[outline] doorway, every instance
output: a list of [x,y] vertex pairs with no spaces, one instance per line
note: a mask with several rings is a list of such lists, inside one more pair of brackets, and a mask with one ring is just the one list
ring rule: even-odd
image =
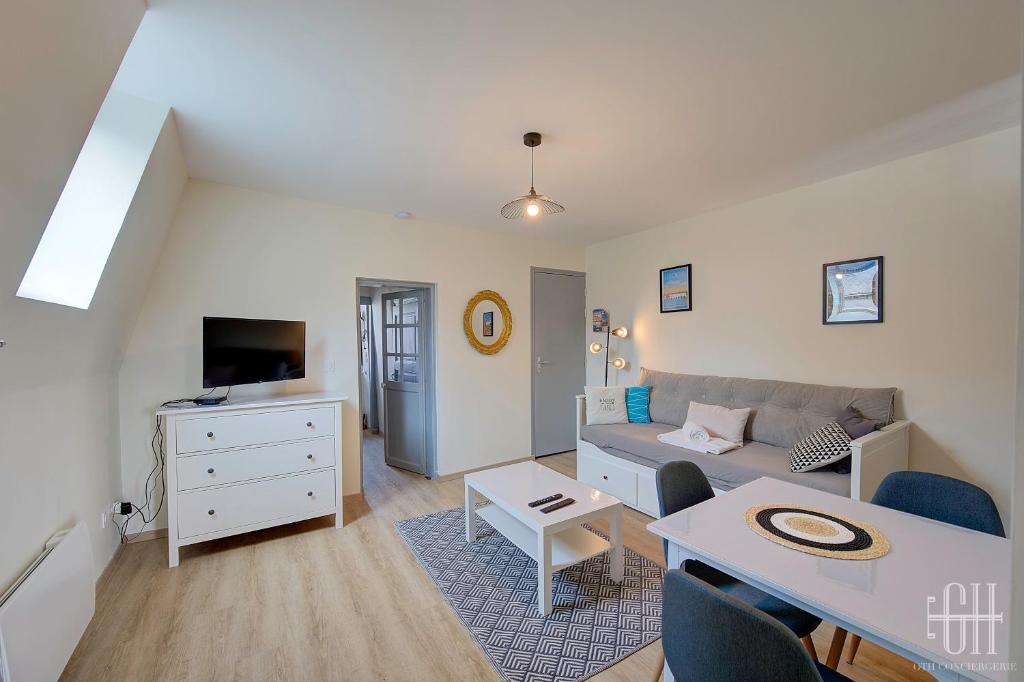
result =
[[573,450],[576,446],[575,396],[583,392],[585,381],[586,308],[585,273],[531,267],[532,387],[532,455],[536,457]]
[[[432,478],[436,476],[435,398],[434,285],[423,283],[358,279],[357,283],[360,305],[359,326],[360,360],[369,355],[367,370],[361,374],[360,379],[367,378],[367,390],[360,390],[360,412],[364,427],[362,431],[363,476],[390,468],[400,469]],[[375,415],[377,431],[373,429]]]
[[375,328],[375,319],[372,296],[360,293],[360,389],[361,425],[363,429],[375,434],[380,434],[378,393],[375,387],[379,382],[379,367]]

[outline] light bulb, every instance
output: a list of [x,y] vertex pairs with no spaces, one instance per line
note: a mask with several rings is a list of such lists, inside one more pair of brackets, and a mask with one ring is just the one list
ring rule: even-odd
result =
[[612,366],[617,369],[621,369],[625,368],[626,364],[625,359],[621,357],[617,357],[611,362]]
[[528,216],[532,217],[536,217],[540,212],[540,208],[538,204],[534,201],[530,201],[526,208],[526,212]]
[[613,329],[611,333],[616,336],[620,338],[625,338],[628,334],[627,328],[623,327],[619,327],[614,329]]
[[594,354],[600,353],[603,349],[603,345],[599,342],[593,342],[589,347],[590,352]]

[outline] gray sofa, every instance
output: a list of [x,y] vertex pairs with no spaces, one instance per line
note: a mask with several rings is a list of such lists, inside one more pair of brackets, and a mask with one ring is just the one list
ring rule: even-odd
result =
[[[893,419],[895,388],[851,388],[766,380],[678,374],[642,369],[639,384],[651,386],[650,424],[586,425],[584,402],[579,403],[577,478],[621,498],[628,505],[656,516],[657,504],[652,472],[666,462],[684,460],[698,464],[718,492],[727,491],[765,475],[856,499],[869,499],[882,478],[890,472],[907,468],[908,422]],[[789,449],[808,434],[832,421],[850,404],[866,417],[887,425],[883,429],[853,442],[850,474],[827,469],[794,474],[790,469]],[[709,455],[659,442],[656,436],[684,425],[690,400],[733,408],[751,407],[743,447],[723,455]]]

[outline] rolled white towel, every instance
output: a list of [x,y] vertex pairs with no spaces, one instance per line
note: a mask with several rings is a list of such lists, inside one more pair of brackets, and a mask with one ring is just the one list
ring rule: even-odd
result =
[[689,430],[685,427],[669,432],[660,434],[656,437],[660,442],[679,447],[685,448],[707,454],[723,454],[741,446],[723,439],[708,436],[707,440],[701,441],[695,440],[690,437],[690,433],[698,433],[697,428],[707,436],[706,430],[696,425],[696,429]]
[[694,443],[708,443],[712,438],[708,431],[705,428],[694,422],[687,421],[682,428],[686,439]]
[[657,438],[660,442],[679,447],[688,447],[693,443],[686,437],[684,429],[678,429],[669,432],[658,434]]
[[698,444],[702,453],[719,455],[741,447],[741,445],[719,438],[712,438],[707,442]]

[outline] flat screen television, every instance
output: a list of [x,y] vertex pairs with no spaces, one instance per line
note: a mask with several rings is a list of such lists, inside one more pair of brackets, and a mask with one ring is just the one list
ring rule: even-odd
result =
[[291,321],[212,317],[203,317],[203,387],[209,388],[305,378],[305,321]]

